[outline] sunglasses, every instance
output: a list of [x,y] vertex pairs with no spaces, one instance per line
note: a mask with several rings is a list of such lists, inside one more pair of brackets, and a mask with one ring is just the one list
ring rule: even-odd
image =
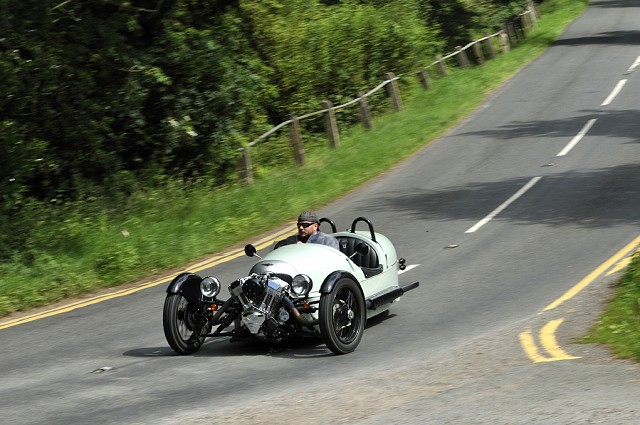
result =
[[306,223],[298,222],[297,225],[297,227],[300,227],[301,226],[306,229],[307,228],[312,225],[316,223]]

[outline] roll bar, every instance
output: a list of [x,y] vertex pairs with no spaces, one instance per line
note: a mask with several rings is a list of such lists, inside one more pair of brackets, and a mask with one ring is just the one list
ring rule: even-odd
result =
[[330,225],[332,229],[332,233],[336,233],[337,232],[337,228],[334,222],[328,218],[324,217],[322,218],[320,218],[319,222],[321,223],[325,222],[329,224]]
[[357,217],[353,222],[349,231],[352,233],[355,233],[356,225],[357,223],[361,221],[367,223],[373,242],[377,242],[375,236],[375,234],[373,226],[370,220],[364,217]]

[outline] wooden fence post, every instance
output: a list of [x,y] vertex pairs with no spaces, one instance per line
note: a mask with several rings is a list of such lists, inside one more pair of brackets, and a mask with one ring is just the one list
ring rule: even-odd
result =
[[365,98],[364,93],[360,92],[358,93],[359,101],[359,112],[360,118],[365,129],[370,130],[372,126],[370,113],[366,97]]
[[418,74],[419,80],[421,85],[424,90],[427,90],[431,88],[431,82],[428,75],[427,71],[423,68]]
[[388,91],[390,98],[391,96],[393,106],[395,110],[399,112],[403,110],[403,105],[397,80],[394,74],[390,72],[386,74],[386,79],[390,81],[388,85]]
[[474,43],[472,46],[473,51],[475,60],[478,65],[483,65],[484,63],[484,56],[482,51],[482,47],[480,43]]
[[506,24],[506,33],[510,43],[512,46],[516,46],[518,44],[519,40],[518,33],[516,29],[514,21],[512,20],[513,21],[508,21]]
[[290,127],[290,139],[291,145],[293,149],[295,162],[299,166],[304,166],[304,148],[302,142],[301,136],[300,123],[298,117],[292,116],[291,120],[292,120]]
[[240,157],[241,179],[245,181],[246,183],[251,184],[254,182],[251,157],[250,152],[250,146],[246,146],[242,148],[242,156]]
[[491,59],[495,59],[497,57],[494,43],[491,36],[490,36],[488,32],[485,32],[485,37],[487,37],[484,41],[486,49]]
[[328,101],[323,101],[323,108],[327,110],[324,117],[326,133],[329,141],[329,147],[336,149],[340,144],[339,133],[336,120],[335,113],[332,102]]
[[530,31],[531,31],[533,26],[532,21],[531,14],[532,14],[530,9],[529,8],[526,12],[521,15],[521,23],[520,23],[523,33],[524,36],[527,36]]
[[501,31],[500,34],[500,44],[502,52],[503,53],[508,53],[510,50],[510,45],[509,38],[505,31]]
[[470,66],[468,57],[465,50],[463,50],[461,46],[457,46],[456,49],[458,53],[458,61],[460,68],[467,68]]
[[532,23],[534,27],[537,27],[539,15],[535,4],[533,0],[527,0],[527,6],[529,11],[530,9],[531,13]]
[[438,58],[437,67],[439,75],[444,77],[445,76],[447,75],[447,71],[446,67],[445,60],[443,60],[441,54]]

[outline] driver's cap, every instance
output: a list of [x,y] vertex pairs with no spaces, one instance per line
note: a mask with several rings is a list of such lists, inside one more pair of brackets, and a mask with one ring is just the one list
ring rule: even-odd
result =
[[319,221],[318,217],[315,212],[311,211],[304,211],[299,215],[298,220],[298,222],[310,222],[319,223]]

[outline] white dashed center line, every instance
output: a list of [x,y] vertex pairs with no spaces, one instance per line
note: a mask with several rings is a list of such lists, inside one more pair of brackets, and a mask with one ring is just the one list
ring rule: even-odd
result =
[[626,83],[628,79],[622,79],[624,80],[620,80],[609,95],[600,106],[606,106],[612,103],[612,102],[615,98],[620,92]]
[[625,73],[625,75],[627,75],[633,72],[639,65],[640,67],[640,55],[631,66]]
[[530,189],[543,177],[539,176],[533,178],[519,190],[513,195],[498,207],[468,230],[464,233],[473,233],[493,219],[496,216]]
[[579,133],[563,148],[561,152],[556,155],[558,157],[566,155],[587,133],[596,121],[596,119],[590,119],[585,125]]

